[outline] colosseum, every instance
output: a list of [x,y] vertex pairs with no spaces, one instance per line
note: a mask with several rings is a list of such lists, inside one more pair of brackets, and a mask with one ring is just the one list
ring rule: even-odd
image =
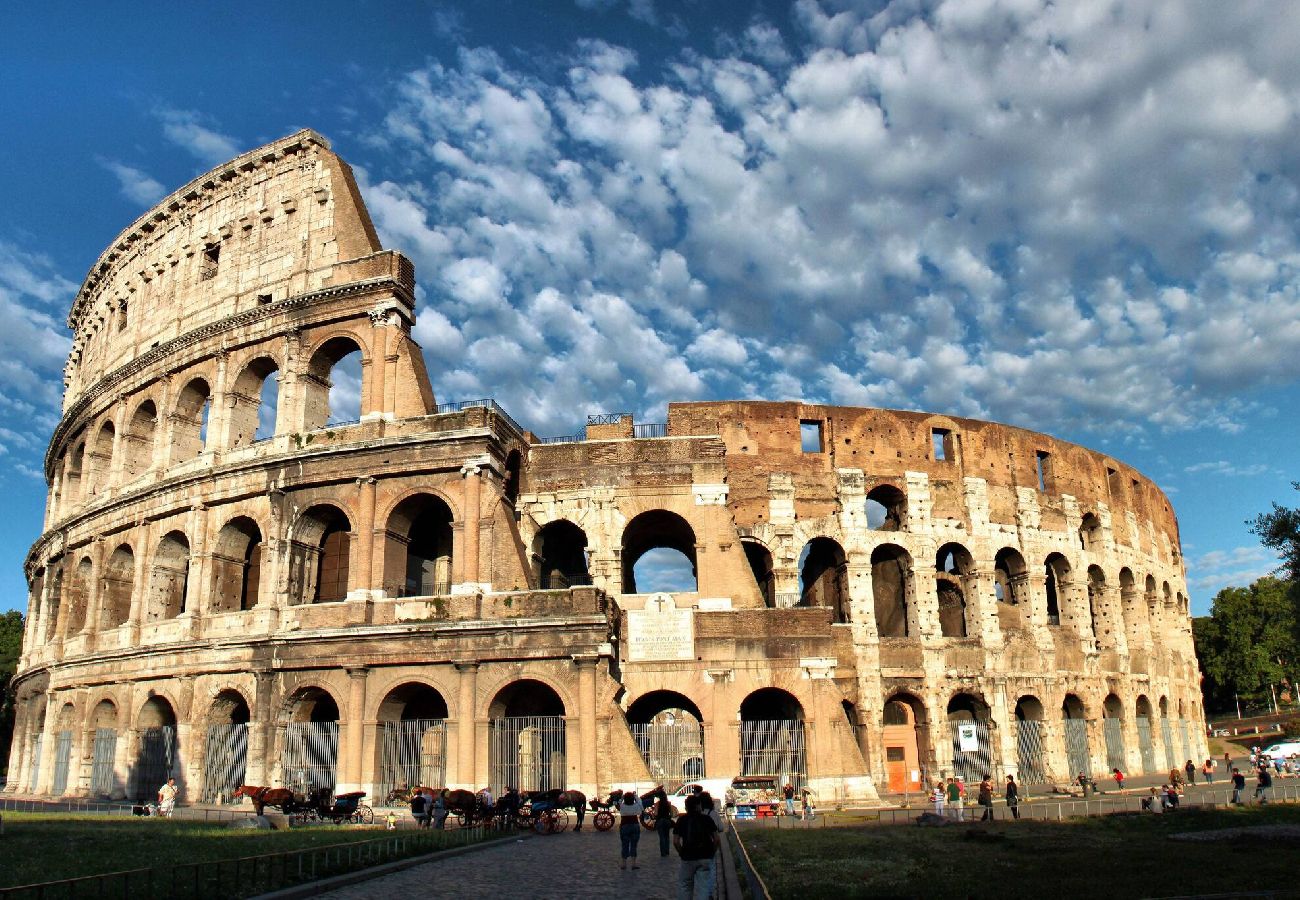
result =
[[[670,403],[664,424],[637,424],[629,414],[591,415],[575,435],[538,438],[490,399],[438,403],[413,329],[415,276],[410,260],[381,246],[350,169],[317,133],[304,130],[231,160],[177,190],[124,230],[95,262],[72,304],[64,406],[44,463],[49,487],[44,529],[25,561],[30,591],[8,791],[37,796],[145,798],[173,773],[187,802],[227,802],[241,782],[363,790],[377,798],[402,785],[575,787],[593,794],[613,787],[761,775],[808,786],[822,802],[874,803],[948,774],[1016,773],[1027,784],[1067,780],[1079,772],[1159,772],[1207,752],[1176,517],[1153,481],[1112,457],[1021,428],[944,415],[787,402]],[[662,591],[649,560],[675,561],[681,581]],[[359,390],[343,391],[342,367],[359,363]]]

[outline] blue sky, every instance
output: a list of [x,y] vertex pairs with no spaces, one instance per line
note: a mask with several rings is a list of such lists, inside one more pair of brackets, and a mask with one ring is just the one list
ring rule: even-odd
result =
[[417,261],[422,314],[417,329],[440,400],[493,396],[540,434],[573,433],[589,412],[634,410],[641,421],[662,421],[668,400],[766,398],[924,409],[1012,422],[1102,449],[1136,466],[1168,490],[1180,519],[1194,611],[1204,612],[1219,586],[1247,582],[1273,567],[1243,523],[1274,501],[1297,504],[1300,377],[1300,21],[1271,4],[1043,3],[1032,0],[746,3],[566,0],[464,4],[353,3],[6,4],[0,14],[0,436],[0,609],[25,605],[20,562],[42,524],[41,454],[58,414],[68,304],[91,262],[150,202],[228,157],[305,126],[320,130],[356,169],[383,241]]

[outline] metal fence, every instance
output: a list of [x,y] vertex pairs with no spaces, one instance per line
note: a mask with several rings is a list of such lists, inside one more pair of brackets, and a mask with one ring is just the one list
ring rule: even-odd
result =
[[91,771],[91,782],[90,791],[92,796],[108,798],[112,796],[117,787],[115,772],[115,763],[118,735],[116,729],[100,728],[95,731]]
[[385,800],[394,788],[429,787],[443,787],[446,783],[446,725],[444,719],[418,719],[381,723],[382,750],[380,779],[376,786],[376,800]]
[[[957,720],[950,722],[954,774],[960,776],[964,781],[972,783],[981,781],[986,774],[991,774],[993,756],[988,722],[976,720]],[[975,745],[971,748],[969,737],[963,737],[963,732],[973,730]]]
[[1143,770],[1144,774],[1155,774],[1157,770],[1151,730],[1151,723],[1149,717],[1139,716],[1135,718]]
[[1122,721],[1118,718],[1104,718],[1103,723],[1103,734],[1105,742],[1107,758],[1107,769],[1111,771],[1118,769],[1123,772],[1127,767],[1122,729]]
[[315,789],[326,788],[332,791],[336,784],[339,726],[337,722],[291,722],[285,726],[283,748],[281,757],[282,777],[285,786],[302,793]]
[[669,724],[634,724],[629,727],[649,771],[651,780],[661,784],[670,792],[689,782],[704,777],[704,738],[702,724],[692,721]]
[[1068,765],[1071,779],[1081,773],[1091,776],[1091,763],[1086,721],[1082,719],[1064,719],[1063,723]]
[[32,740],[32,754],[30,766],[30,777],[29,790],[33,793],[38,792],[39,788],[40,774],[44,740],[43,734],[36,734]]
[[1017,758],[1020,784],[1038,784],[1046,782],[1045,757],[1043,742],[1043,723],[1038,720],[1016,720]]
[[128,789],[129,798],[138,803],[151,802],[156,799],[158,789],[176,774],[176,730],[175,725],[142,729],[137,734],[138,744],[135,762],[132,766]]
[[746,776],[776,776],[782,784],[789,783],[799,790],[807,780],[805,731],[803,720],[755,720],[741,722],[740,735],[741,757],[741,775]]
[[1166,761],[1166,771],[1171,770],[1179,766],[1173,741],[1173,733],[1170,721],[1167,717],[1161,718],[1161,730],[1165,753]]
[[245,723],[232,724],[215,724],[208,727],[206,736],[201,801],[211,803],[235,803],[234,792],[244,782],[248,749],[249,724]]
[[56,732],[53,778],[51,792],[53,796],[61,796],[67,792],[71,759],[72,741],[72,732],[67,730]]
[[547,790],[566,787],[566,755],[565,720],[562,716],[497,717],[489,721],[489,780],[492,790],[499,795],[507,786],[522,790]]

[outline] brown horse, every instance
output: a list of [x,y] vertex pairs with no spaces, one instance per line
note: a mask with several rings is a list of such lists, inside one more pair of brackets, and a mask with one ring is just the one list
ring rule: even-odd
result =
[[251,799],[257,815],[262,816],[266,806],[278,807],[284,812],[286,806],[294,803],[295,799],[292,791],[286,788],[276,788],[268,786],[257,786],[241,785],[234,791],[233,798],[247,797]]
[[525,791],[520,794],[521,800],[527,802],[542,800],[548,802],[556,808],[570,809],[574,810],[576,818],[575,832],[581,831],[585,816],[587,805],[587,798],[585,794],[573,789],[554,789],[546,791]]

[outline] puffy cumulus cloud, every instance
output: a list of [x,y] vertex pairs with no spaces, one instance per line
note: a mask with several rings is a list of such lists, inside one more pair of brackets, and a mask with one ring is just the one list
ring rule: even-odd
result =
[[[1238,390],[1300,379],[1300,166],[1296,162],[1300,57],[1268,4],[1060,4],[1039,0],[916,3],[904,0],[865,10],[850,2],[799,0],[786,31],[758,19],[736,36],[713,35],[655,62],[607,42],[579,42],[564,58],[513,62],[490,50],[465,48],[452,63],[434,63],[401,78],[378,140],[402,154],[411,174],[363,188],[384,239],[417,257],[431,321],[416,334],[439,347],[438,391],[496,391],[547,426],[607,407],[654,411],[667,400],[706,396],[770,396],[931,408],[1014,421],[1045,429],[1237,427]],[[580,0],[585,9],[660,15],[652,5]]]

